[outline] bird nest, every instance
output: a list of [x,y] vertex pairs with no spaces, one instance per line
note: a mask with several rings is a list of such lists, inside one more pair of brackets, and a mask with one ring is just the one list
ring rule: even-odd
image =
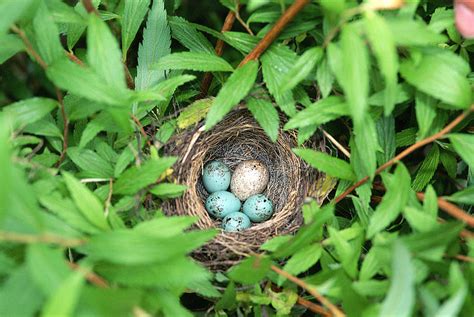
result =
[[[221,228],[221,220],[212,218],[205,209],[205,201],[209,194],[202,185],[202,171],[206,163],[213,160],[221,160],[233,171],[240,162],[252,159],[260,160],[266,165],[269,172],[269,182],[264,194],[271,199],[274,205],[274,212],[271,218],[265,222],[253,224],[251,228],[238,232],[220,232],[213,240],[193,252],[193,258],[214,270],[222,270],[234,264],[245,256],[256,252],[261,245],[272,237],[296,232],[303,222],[301,208],[305,198],[311,196],[321,203],[330,190],[322,190],[322,184],[327,184],[325,175],[318,172],[306,164],[291,151],[297,144],[296,133],[279,130],[278,141],[272,142],[246,109],[239,109],[232,112],[208,132],[203,130],[203,122],[193,129],[185,131],[175,136],[165,147],[166,154],[180,157],[174,168],[174,176],[178,182],[189,187],[182,197],[165,203],[164,211],[168,215],[177,215],[198,216],[196,227],[200,229]],[[323,138],[315,138],[305,145],[323,151],[327,150]]]

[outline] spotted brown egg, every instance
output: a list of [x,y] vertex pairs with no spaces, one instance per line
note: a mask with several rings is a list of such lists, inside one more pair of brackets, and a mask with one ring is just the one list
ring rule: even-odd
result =
[[257,160],[250,160],[239,163],[235,169],[231,179],[231,190],[241,201],[245,201],[249,197],[256,194],[262,193],[265,189],[268,183],[269,179],[269,173],[267,168],[261,161]]

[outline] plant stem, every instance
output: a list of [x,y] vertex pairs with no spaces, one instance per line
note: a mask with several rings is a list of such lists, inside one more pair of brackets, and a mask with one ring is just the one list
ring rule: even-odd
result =
[[45,234],[35,235],[18,233],[14,232],[10,232],[0,231],[0,241],[6,241],[24,243],[28,244],[35,243],[46,243],[55,244],[64,247],[76,247],[84,244],[87,241],[83,239],[71,239],[65,238],[58,236],[49,234]]
[[[453,204],[448,202],[442,198],[440,196],[437,201],[438,203],[439,208],[455,218],[464,222],[471,227],[474,227],[474,217],[470,215],[466,212],[460,208]],[[422,201],[423,201],[425,197],[424,193],[419,192],[417,193],[416,194],[418,199]]]
[[[382,165],[375,171],[375,175],[379,174],[386,169],[402,159],[416,150],[434,141],[443,137],[448,133],[470,114],[474,109],[474,105],[470,105],[472,106],[457,117],[443,129],[437,133],[420,141],[417,142],[400,153],[393,158]],[[367,182],[371,178],[368,176],[366,176],[350,187],[344,192],[335,198],[333,202],[338,203],[348,195],[354,190]]]
[[321,306],[314,303],[299,296],[297,301],[298,303],[299,304],[307,308],[313,312],[317,314],[319,314],[324,317],[328,317],[333,316]]
[[283,270],[272,264],[271,269],[278,274],[286,278],[299,286],[307,291],[315,298],[319,301],[330,310],[333,315],[337,317],[344,317],[345,315],[341,310],[321,294],[317,290],[314,286],[309,285],[302,280]]
[[[201,85],[201,90],[200,99],[206,96],[208,92],[213,76],[211,72],[207,72],[204,76]],[[231,30],[235,20],[235,11],[230,10],[227,15],[224,22],[223,26],[221,30],[221,33]],[[218,39],[215,46],[215,51],[217,56],[221,56],[223,53],[223,49],[225,44],[223,40]],[[237,11],[239,10],[240,6],[238,6]]]
[[92,13],[98,15],[99,15],[98,11],[97,10],[94,6],[92,2],[92,0],[82,0],[82,3],[85,9],[88,13]]
[[251,60],[255,60],[259,58],[264,51],[268,48],[283,30],[288,23],[292,21],[297,14],[308,4],[310,3],[310,0],[296,0],[281,16],[270,30],[255,47],[242,61],[239,65],[239,67],[244,65]]
[[69,122],[65,109],[63,98],[63,96],[60,90],[56,87],[56,92],[58,101],[60,105],[61,113],[63,120],[63,147],[59,158],[55,165],[56,168],[59,167],[64,160],[67,152],[68,146]]

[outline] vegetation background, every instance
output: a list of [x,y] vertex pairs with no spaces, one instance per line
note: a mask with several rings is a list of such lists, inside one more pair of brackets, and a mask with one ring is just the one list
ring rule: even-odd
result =
[[[175,316],[202,315],[229,316],[318,315],[327,316],[474,316],[474,250],[472,205],[474,201],[473,71],[474,40],[464,40],[455,28],[452,1],[258,0],[239,1],[119,0],[70,1],[50,0],[0,0],[0,316]],[[162,156],[162,147],[172,135],[204,119],[209,130],[242,100],[273,141],[279,128],[297,131],[300,147],[294,151],[312,166],[339,180],[337,188],[322,208],[310,200],[303,208],[305,224],[295,236],[278,236],[264,243],[261,254],[248,258],[227,272],[211,273],[187,255],[219,232],[185,230],[196,220],[190,217],[163,217],[160,202],[180,195],[187,188],[172,182],[170,169],[177,158]],[[316,133],[330,136],[333,156],[304,148],[303,142]],[[292,19],[277,23],[281,15]],[[278,112],[287,118],[280,123]]]

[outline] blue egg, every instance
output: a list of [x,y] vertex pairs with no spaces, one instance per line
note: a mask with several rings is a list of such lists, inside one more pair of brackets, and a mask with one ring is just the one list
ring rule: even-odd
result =
[[214,192],[227,190],[230,184],[231,180],[231,172],[229,168],[223,163],[219,161],[212,161],[205,166],[203,172],[202,178],[205,189],[210,193],[214,193]]
[[216,218],[222,219],[227,215],[231,213],[239,211],[241,207],[241,203],[239,199],[233,194],[229,192],[225,191],[220,191],[210,194],[206,200],[206,204],[205,204],[207,212]]
[[245,202],[243,206],[243,212],[254,222],[261,222],[266,220],[270,218],[273,212],[273,206],[272,202],[269,198],[262,194],[258,194],[249,197]]
[[235,232],[242,231],[246,229],[250,228],[251,224],[250,220],[246,214],[239,212],[234,212],[225,216],[222,222],[222,228],[226,231],[231,232]]

